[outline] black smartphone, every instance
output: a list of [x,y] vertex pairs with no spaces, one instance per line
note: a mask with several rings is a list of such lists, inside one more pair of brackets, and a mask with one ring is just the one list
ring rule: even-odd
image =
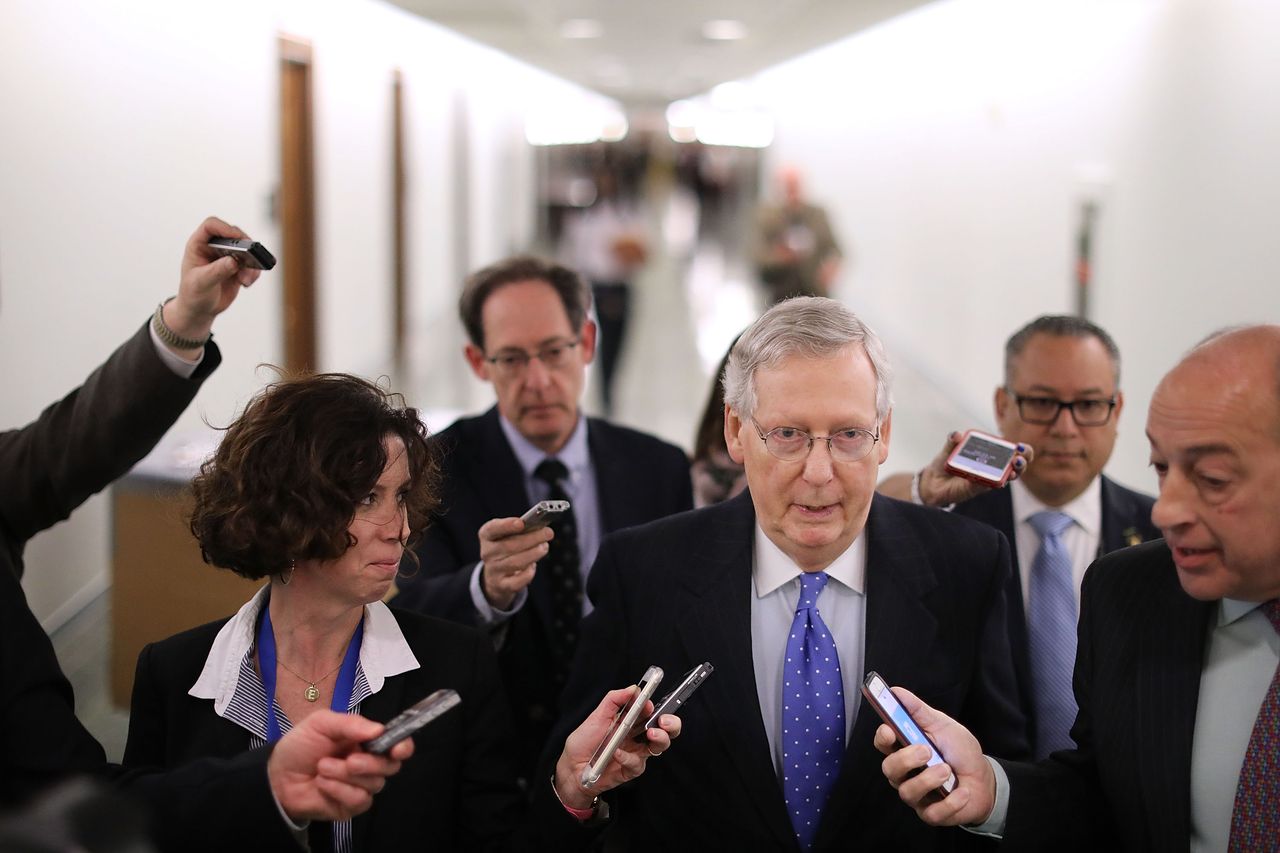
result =
[[388,722],[383,734],[362,744],[367,753],[385,754],[397,743],[411,735],[446,712],[460,704],[461,700],[457,692],[451,689],[441,689],[435,691]]
[[570,502],[565,500],[545,500],[537,503],[522,515],[521,519],[525,525],[525,532],[538,529],[549,525],[559,516],[570,509]]
[[208,242],[209,247],[220,256],[234,256],[243,266],[263,270],[270,270],[276,265],[276,259],[262,244],[248,239],[214,238]]
[[653,712],[645,722],[635,739],[641,743],[646,739],[645,730],[658,726],[658,719],[664,714],[677,714],[682,706],[715,669],[711,663],[705,662],[696,666],[687,672],[676,687],[656,703]]
[[[916,745],[927,745],[932,751],[927,767],[946,762],[936,745],[931,741],[898,700],[883,677],[873,671],[867,671],[862,688],[863,695],[870,702],[884,722],[894,731],[898,741],[903,746]],[[952,772],[938,789],[940,796],[948,795],[955,789],[956,777]]]

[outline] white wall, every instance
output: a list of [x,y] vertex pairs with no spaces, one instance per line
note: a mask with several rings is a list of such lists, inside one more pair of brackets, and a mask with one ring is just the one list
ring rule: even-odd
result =
[[[1002,341],[1038,313],[1071,311],[1076,205],[1083,196],[1095,197],[1103,207],[1096,234],[1093,318],[1115,336],[1123,354],[1127,406],[1110,472],[1128,484],[1154,491],[1142,429],[1152,387],[1183,351],[1213,329],[1232,323],[1280,320],[1280,241],[1271,233],[1280,201],[1280,103],[1273,91],[1280,74],[1280,5],[1260,0],[954,0],[934,4],[762,74],[757,81],[778,120],[779,134],[770,161],[802,164],[815,199],[827,206],[852,255],[838,292],[893,343],[893,354],[936,378],[969,411],[989,425],[992,389],[1000,381]],[[918,466],[925,458],[891,458],[888,469]],[[899,400],[900,418],[911,401]]]
[[[109,351],[143,322],[159,300],[175,292],[181,245],[200,219],[211,212],[235,222],[273,249],[280,244],[270,202],[279,175],[277,37],[282,33],[308,40],[313,50],[317,201],[320,367],[375,376],[391,372],[391,74],[397,66],[404,73],[408,148],[412,368],[396,382],[418,406],[465,406],[470,389],[462,379],[454,306],[464,266],[495,258],[455,256],[456,228],[470,228],[476,251],[505,252],[529,239],[533,191],[522,117],[542,97],[599,99],[376,0],[228,0],[212,5],[185,0],[13,0],[0,12],[0,270],[0,428],[24,424],[55,397],[74,387]],[[60,622],[108,584],[110,548],[107,503],[99,496],[29,546],[25,586],[33,607],[48,627]],[[255,365],[281,359],[279,283],[268,274],[215,325],[225,359],[177,430],[202,430],[202,419],[225,424],[268,376]],[[473,216],[465,223],[454,222],[455,121],[460,112],[481,118],[470,137],[481,142],[467,155]],[[504,93],[517,88],[527,96],[519,101]]]

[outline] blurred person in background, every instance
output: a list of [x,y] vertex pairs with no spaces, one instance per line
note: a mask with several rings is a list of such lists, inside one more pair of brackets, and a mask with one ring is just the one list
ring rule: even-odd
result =
[[617,178],[609,166],[603,164],[595,173],[596,199],[591,205],[566,218],[559,254],[566,264],[585,276],[590,283],[599,329],[599,350],[603,412],[607,417],[614,411],[614,382],[620,355],[624,346],[631,307],[631,284],[648,255],[648,242],[643,214],[638,199],[624,197],[619,189]]
[[785,166],[779,173],[780,200],[761,204],[757,211],[752,254],[757,272],[771,303],[796,295],[827,296],[839,271],[842,255],[825,210],[806,200],[800,171],[795,166]]
[[733,345],[737,341],[736,337],[718,366],[714,375],[707,403],[696,431],[691,459],[691,475],[693,482],[695,507],[703,507],[734,497],[746,487],[745,467],[730,456],[724,437],[725,408],[723,386],[723,377]]

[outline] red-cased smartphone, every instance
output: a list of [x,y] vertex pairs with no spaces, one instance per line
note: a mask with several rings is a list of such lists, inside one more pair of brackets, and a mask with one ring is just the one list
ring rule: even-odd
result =
[[950,473],[981,484],[995,488],[1003,487],[1011,476],[1018,445],[993,435],[976,430],[968,430],[947,459],[946,470]]
[[[875,709],[884,722],[894,731],[898,741],[902,746],[917,745],[927,745],[932,751],[932,755],[927,763],[928,767],[946,762],[937,747],[927,736],[897,699],[881,675],[873,671],[868,671],[862,686],[862,693]],[[956,778],[952,772],[948,779],[937,789],[940,796],[945,796],[955,790]]]

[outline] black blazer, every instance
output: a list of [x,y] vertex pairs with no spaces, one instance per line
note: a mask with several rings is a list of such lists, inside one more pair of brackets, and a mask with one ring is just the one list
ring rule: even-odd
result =
[[1003,762],[1010,779],[1010,802],[1002,850],[1070,850],[1185,851],[1189,848],[1191,755],[1200,679],[1208,630],[1216,604],[1194,600],[1183,591],[1166,544],[1159,540],[1107,555],[1091,567],[1084,580],[1074,687],[1080,711],[1071,733],[1079,748],[1058,753],[1035,765]]
[[[405,560],[396,605],[464,624],[476,624],[475,610],[469,592],[470,575],[480,558],[477,533],[482,524],[493,518],[519,516],[530,507],[522,470],[501,428],[496,407],[481,416],[459,420],[435,438],[444,453],[442,508],[416,549],[420,567]],[[587,421],[589,451],[596,473],[603,533],[608,533],[692,508],[692,492],[687,459],[682,451],[651,436],[594,418]],[[522,769],[530,770],[558,713],[557,692],[553,685],[549,636],[551,628],[551,600],[546,578],[538,573],[530,585],[526,605],[507,624],[507,634],[498,655],[522,748]]]
[[[520,814],[521,800],[511,767],[510,726],[492,649],[487,639],[473,630],[410,613],[392,611],[421,668],[387,679],[382,689],[362,702],[361,716],[384,722],[437,688],[448,687],[458,690],[463,704],[416,733],[416,754],[374,799],[372,809],[354,819],[352,831],[356,851],[406,849],[428,843],[432,850],[485,850],[503,848]],[[251,735],[237,724],[215,715],[212,700],[192,698],[187,692],[199,676],[222,620],[146,646],[140,654],[135,678],[125,765],[170,767],[202,757],[233,757],[248,750]],[[318,825],[324,850],[331,824]]]
[[[717,669],[682,711],[683,733],[666,755],[649,762],[645,775],[616,791],[614,817],[604,842],[619,849],[797,851],[763,725],[753,669],[750,605],[755,514],[749,493],[729,501],[616,534],[606,539],[588,585],[595,609],[584,621],[581,643],[564,699],[570,712],[558,723],[553,743],[579,722],[607,690],[634,682],[648,665],[659,665],[673,679],[697,662],[710,661]],[[1004,613],[1004,589],[1010,569],[1007,544],[994,530],[969,520],[876,495],[867,522],[865,665],[965,722],[998,754],[1027,754],[1024,722],[1017,708]],[[864,701],[853,724],[841,775],[823,819],[815,849],[928,850],[971,843],[962,831],[928,829],[898,798],[879,772],[882,758],[871,743],[880,718]]]
[[75,718],[72,689],[61,670],[50,642],[30,610],[18,580],[23,571],[22,553],[29,538],[67,518],[85,499],[109,485],[149,451],[189,403],[205,377],[220,363],[220,353],[212,342],[207,346],[204,359],[191,380],[178,377],[159,359],[145,324],[84,381],[83,385],[44,410],[34,422],[22,428],[0,432],[0,620],[0,811],[73,772],[105,772],[107,764],[101,747]]
[[[1008,487],[988,492],[956,505],[953,512],[984,522],[1004,534],[1011,548],[1013,570],[1007,587],[1009,640],[1013,655],[1021,709],[1028,722],[1029,733],[1034,743],[1036,725],[1032,682],[1030,671],[1029,643],[1024,594],[1021,584],[1011,495]],[[1101,534],[1097,557],[1142,542],[1161,538],[1161,532],[1151,521],[1152,497],[1126,488],[1103,476],[1101,480]]]

